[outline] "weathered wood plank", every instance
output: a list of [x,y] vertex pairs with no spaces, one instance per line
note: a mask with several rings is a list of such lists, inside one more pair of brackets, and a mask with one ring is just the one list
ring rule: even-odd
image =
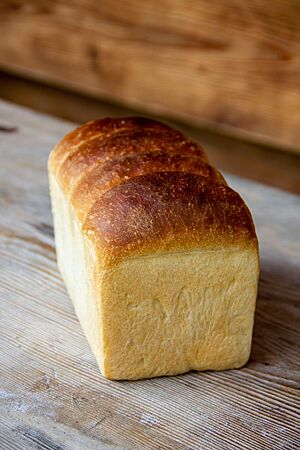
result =
[[[204,147],[213,165],[223,171],[260,182],[295,193],[300,195],[300,159],[297,153],[278,151],[272,147],[248,141],[242,141],[214,131],[185,125],[177,122],[172,125],[179,128],[187,135],[200,142]],[[19,104],[30,107],[38,111],[78,123],[82,123],[92,120],[96,117],[120,117],[143,114],[142,112],[102,102],[97,99],[85,96],[56,87],[28,80],[5,73],[0,73],[0,98]],[[160,116],[156,116],[160,121],[165,119]]]
[[175,449],[297,449],[300,445],[300,394],[299,315],[300,293],[300,198],[271,188],[230,177],[230,182],[245,198],[254,214],[261,247],[261,278],[255,325],[253,349],[251,359],[246,368],[219,373],[207,372],[133,382],[112,382],[102,378],[78,323],[56,266],[52,230],[46,170],[46,160],[51,147],[72,125],[0,101],[0,126],[18,128],[14,131],[0,131],[0,300],[1,304],[0,313],[0,438],[1,448],[44,449]]
[[88,0],[66,1],[2,0],[0,6],[1,37],[0,44],[0,67],[48,81],[97,96],[114,99],[155,112],[229,130],[243,136],[245,135],[299,150],[300,60],[300,8],[297,0],[273,0],[271,7],[268,0],[247,2],[234,0],[161,1],[147,0],[129,0],[122,2],[111,0],[94,1]]

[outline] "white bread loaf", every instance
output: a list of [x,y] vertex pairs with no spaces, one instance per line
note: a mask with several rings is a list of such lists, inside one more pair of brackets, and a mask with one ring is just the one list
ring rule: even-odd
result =
[[134,379],[177,374],[192,370],[220,370],[240,367],[246,363],[250,354],[259,271],[258,244],[251,215],[240,196],[228,186],[220,173],[210,166],[203,150],[199,145],[188,140],[179,132],[159,122],[141,118],[107,119],[90,122],[67,135],[53,150],[49,159],[49,174],[58,264],[81,324],[104,376],[111,379]]

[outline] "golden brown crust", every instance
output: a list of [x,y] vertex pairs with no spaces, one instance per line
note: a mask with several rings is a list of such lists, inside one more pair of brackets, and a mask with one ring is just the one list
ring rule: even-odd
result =
[[123,131],[142,130],[156,130],[169,133],[177,137],[177,139],[183,139],[184,137],[179,131],[174,129],[163,123],[142,117],[129,117],[127,118],[105,118],[89,122],[79,127],[67,134],[55,148],[51,155],[50,160],[51,167],[54,174],[57,174],[65,159],[78,149],[82,145],[92,141],[98,138],[98,143],[102,139],[107,139]]
[[73,189],[80,180],[83,175],[85,175],[96,167],[114,159],[132,153],[161,151],[171,153],[179,153],[196,156],[201,160],[205,160],[205,155],[202,149],[192,142],[185,139],[180,133],[176,134],[167,130],[156,129],[148,130],[136,128],[136,129],[124,130],[104,138],[101,136],[79,146],[76,151],[67,156],[60,168],[58,174],[58,178],[66,195],[71,194]]
[[180,172],[162,172],[149,174],[131,179],[103,194],[99,200],[93,206],[87,217],[83,230],[94,243],[97,251],[101,258],[106,258],[105,264],[109,265],[126,256],[134,256],[158,252],[177,251],[198,248],[216,249],[221,246],[231,246],[237,248],[244,246],[257,245],[254,225],[249,210],[239,195],[226,185],[215,183],[211,183],[210,179],[196,174]]
[[64,193],[69,199],[84,231],[94,243],[95,249],[104,264],[110,264],[125,256],[141,255],[153,252],[180,251],[190,248],[214,248],[224,245],[230,245],[236,247],[257,245],[255,230],[249,211],[238,194],[228,187],[221,174],[209,165],[204,151],[199,145],[187,139],[179,132],[162,123],[147,119],[137,117],[125,119],[105,119],[91,122],[68,134],[54,150],[49,159],[49,169],[56,177]]
[[211,166],[205,163],[198,157],[176,153],[171,153],[156,151],[155,152],[135,153],[131,153],[122,157],[110,161],[103,165],[97,165],[95,169],[82,177],[72,193],[71,203],[75,210],[80,221],[84,221],[89,211],[95,202],[108,190],[132,178],[150,173],[166,171],[177,171],[188,172],[198,174],[209,178],[213,183],[218,182],[226,184],[222,175],[215,169]]

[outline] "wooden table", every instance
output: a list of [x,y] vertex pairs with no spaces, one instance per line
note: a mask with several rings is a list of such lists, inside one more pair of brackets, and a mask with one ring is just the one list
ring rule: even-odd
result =
[[244,369],[217,373],[205,372],[133,382],[112,382],[102,378],[78,322],[56,266],[46,167],[47,156],[52,147],[74,124],[61,121],[0,101],[0,289],[1,293],[0,324],[0,450],[27,449],[69,450],[80,449],[231,449],[300,449],[299,343],[300,265],[300,197],[258,184],[231,177],[230,184],[242,194],[253,213],[260,242],[261,260],[261,276],[251,359]]

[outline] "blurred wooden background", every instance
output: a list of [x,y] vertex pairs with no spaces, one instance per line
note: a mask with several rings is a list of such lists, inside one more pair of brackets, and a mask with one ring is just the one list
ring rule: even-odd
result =
[[296,0],[256,0],[249,2],[238,0],[184,0],[166,0],[156,1],[78,0],[71,2],[64,0],[1,0],[0,5],[0,25],[1,29],[0,50],[0,97],[78,122],[83,122],[94,117],[124,115],[140,113],[162,117],[182,127],[205,146],[213,163],[223,170],[300,193],[300,93],[300,3]]

